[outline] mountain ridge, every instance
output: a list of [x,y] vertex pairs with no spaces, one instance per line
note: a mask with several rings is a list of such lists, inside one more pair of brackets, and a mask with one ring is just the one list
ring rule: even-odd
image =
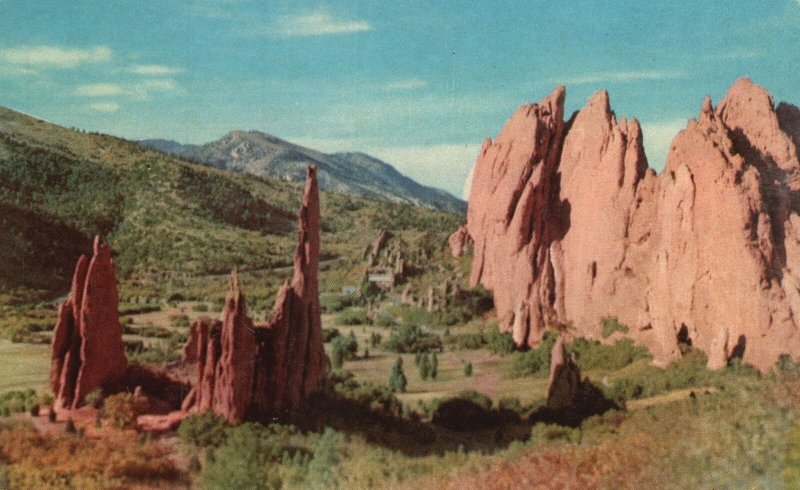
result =
[[234,130],[225,134],[222,138],[202,145],[184,144],[173,140],[157,139],[148,139],[137,141],[143,146],[204,163],[218,168],[265,177],[269,177],[298,182],[303,180],[306,166],[314,163],[318,165],[320,186],[324,190],[347,194],[378,198],[391,202],[411,204],[437,210],[466,213],[466,203],[443,190],[421,184],[402,174],[388,163],[362,152],[346,152],[326,153],[293,143],[273,135],[254,130]]

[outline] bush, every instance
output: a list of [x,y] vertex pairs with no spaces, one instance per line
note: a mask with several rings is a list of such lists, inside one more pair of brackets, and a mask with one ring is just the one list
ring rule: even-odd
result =
[[225,419],[210,412],[205,412],[200,414],[194,414],[187,417],[183,420],[177,430],[177,434],[181,440],[185,443],[204,448],[209,447],[219,447],[225,442],[226,436],[226,430],[230,427]]
[[429,352],[436,350],[442,351],[442,343],[441,338],[437,335],[424,332],[419,326],[413,325],[402,325],[397,331],[392,333],[390,337],[385,343],[384,347],[391,351],[399,353],[406,353]]
[[337,433],[332,429],[327,427],[315,448],[313,458],[308,466],[308,474],[306,481],[309,488],[337,488],[337,469],[340,462],[338,451],[340,439]]
[[331,341],[340,336],[340,331],[335,328],[323,328],[322,331],[323,343],[327,343]]
[[245,423],[228,430],[225,442],[213,452],[213,458],[208,458],[202,476],[202,487],[215,490],[223,488],[232,490],[275,489],[282,487],[277,469],[286,446],[284,438],[276,434],[270,429],[254,423]]
[[635,345],[632,340],[628,339],[619,340],[612,345],[603,345],[598,342],[579,338],[572,342],[567,348],[574,356],[576,362],[581,370],[599,369],[610,370],[618,370],[640,359],[651,359],[651,355],[645,347]]
[[531,349],[526,352],[516,353],[510,368],[510,373],[511,377],[520,377],[533,374],[536,375],[549,372],[551,350],[556,340],[556,335],[551,332],[546,332],[542,340],[536,348]]
[[[193,305],[192,310],[196,312],[208,312],[209,308],[208,304],[204,303],[200,303]],[[199,465],[199,461],[198,459],[198,463]]]
[[484,429],[508,421],[512,418],[519,420],[514,414],[509,412],[492,410],[492,400],[484,395],[474,391],[463,391],[454,398],[443,400],[435,400],[432,406],[432,423],[447,428],[458,431],[471,431]]
[[464,375],[467,377],[471,377],[473,373],[473,366],[471,362],[467,362],[464,366]]
[[616,332],[627,333],[629,332],[629,328],[626,325],[619,323],[617,319],[612,317],[607,317],[602,320],[602,334],[603,338],[607,338]]
[[174,328],[187,328],[191,325],[189,319],[187,315],[179,315],[171,318],[171,326]]
[[356,306],[358,299],[355,295],[321,295],[320,300],[320,305],[323,313],[331,313],[340,312],[349,307]]
[[345,355],[344,347],[341,341],[342,337],[337,337],[332,346],[331,351],[331,361],[333,369],[341,369],[343,366]]
[[370,323],[366,313],[366,310],[359,308],[355,309],[351,308],[344,311],[337,316],[337,323],[341,325],[351,326],[354,325],[366,325]]
[[148,398],[142,395],[136,396],[131,393],[119,393],[110,396],[104,400],[103,416],[109,420],[115,426],[122,429],[135,427],[137,416],[145,413],[149,405]]

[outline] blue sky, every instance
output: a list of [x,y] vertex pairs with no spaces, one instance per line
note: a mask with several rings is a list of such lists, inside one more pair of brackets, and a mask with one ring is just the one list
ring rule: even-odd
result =
[[566,84],[568,113],[580,108],[593,92],[607,87],[615,113],[642,121],[650,166],[661,168],[672,136],[697,114],[705,94],[717,101],[736,78],[745,74],[768,89],[776,99],[800,103],[800,0],[718,1],[461,1],[429,2],[190,0],[114,1],[0,0],[0,104],[58,123],[135,139],[161,137],[195,144],[214,140],[233,129],[256,129],[324,151],[360,150],[382,158],[417,180],[460,194],[483,138],[495,135],[517,105],[542,98],[557,84]]

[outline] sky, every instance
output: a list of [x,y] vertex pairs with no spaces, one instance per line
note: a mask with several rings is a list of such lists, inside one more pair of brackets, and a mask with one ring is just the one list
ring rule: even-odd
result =
[[800,0],[554,1],[389,1],[121,0],[0,0],[0,104],[66,126],[112,134],[131,139],[162,138],[197,144],[216,140],[232,129],[259,130],[321,151],[362,151],[382,159],[422,183],[443,188],[460,197],[483,138],[494,137],[517,106],[542,99],[559,83],[567,87],[567,115],[581,108],[594,92],[606,88],[617,116],[636,117],[642,124],[649,165],[662,169],[671,140],[698,113],[705,94],[718,102],[732,82],[743,75],[766,87],[776,100],[800,104]]

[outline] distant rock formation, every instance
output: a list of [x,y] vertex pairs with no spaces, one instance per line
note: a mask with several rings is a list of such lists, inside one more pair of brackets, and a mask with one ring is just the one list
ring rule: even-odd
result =
[[53,332],[51,369],[50,373],[51,389],[55,397],[55,406],[59,409],[79,408],[88,392],[117,383],[124,377],[127,365],[122,339],[122,330],[118,316],[119,299],[116,284],[115,269],[108,244],[101,244],[98,235],[94,240],[94,254],[91,260],[82,255],[77,262],[68,299],[59,306],[57,322]]
[[641,128],[636,119],[616,119],[605,91],[597,93],[567,123],[563,120],[565,91],[561,86],[539,103],[522,106],[506,124],[495,141],[486,140],[474,166],[467,227],[474,244],[471,284],[492,289],[501,329],[511,332],[517,345],[537,345],[549,323],[570,323],[576,336],[600,338],[602,320],[610,316],[631,327],[627,335],[652,350],[656,364],[663,365],[679,357],[678,332],[683,331],[694,346],[708,353],[711,367],[722,367],[735,355],[763,370],[769,369],[782,353],[800,355],[800,166],[797,155],[800,126],[800,110],[784,102],[775,111],[770,94],[747,79],[739,79],[715,109],[707,98],[698,117],[674,138],[664,171],[657,175],[649,168],[643,149]]
[[454,232],[449,236],[448,243],[451,249],[452,256],[456,258],[460,257],[468,245],[472,243],[472,240],[470,236],[466,225],[462,225]]
[[299,222],[298,241],[294,259],[294,278],[280,288],[271,320],[265,325],[254,325],[247,315],[245,302],[236,273],[232,275],[222,321],[203,318],[193,323],[184,351],[184,361],[197,363],[197,381],[181,407],[184,413],[211,411],[231,421],[279,417],[296,413],[307,398],[322,388],[329,364],[323,348],[318,283],[320,236],[319,196],[315,167],[309,167]]

